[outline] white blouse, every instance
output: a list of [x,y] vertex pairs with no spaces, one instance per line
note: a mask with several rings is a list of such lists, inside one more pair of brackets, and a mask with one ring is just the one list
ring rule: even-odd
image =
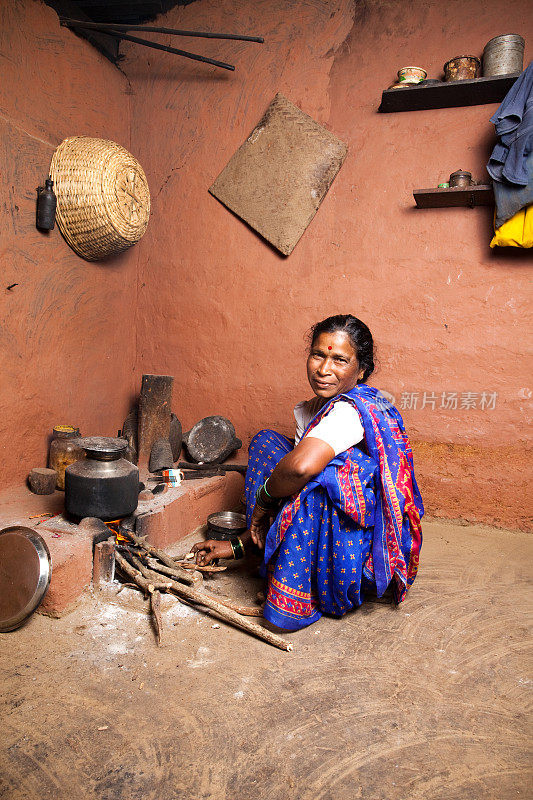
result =
[[[327,416],[318,423],[306,437],[320,439],[331,447],[336,455],[359,443],[364,437],[364,431],[359,413],[355,407],[347,401],[339,400]],[[317,397],[310,400],[298,403],[294,409],[296,424],[295,446],[301,439],[304,431],[315,416],[328,400]]]

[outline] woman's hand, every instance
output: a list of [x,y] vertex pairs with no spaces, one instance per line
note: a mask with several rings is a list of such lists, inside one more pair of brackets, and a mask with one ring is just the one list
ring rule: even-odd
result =
[[273,512],[261,508],[257,505],[255,505],[252,515],[250,526],[250,532],[252,540],[260,549],[264,549],[265,542],[267,533],[271,523],[271,517]]
[[210,540],[202,541],[195,544],[191,547],[191,552],[196,554],[196,563],[201,566],[205,566],[209,564],[214,560],[219,558],[232,559],[234,558],[233,550],[229,541],[223,540],[214,540]]

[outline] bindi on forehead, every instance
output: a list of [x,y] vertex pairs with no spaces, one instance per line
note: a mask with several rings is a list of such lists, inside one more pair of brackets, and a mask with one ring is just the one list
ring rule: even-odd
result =
[[328,350],[332,350],[332,346],[330,346],[332,345],[328,346]]

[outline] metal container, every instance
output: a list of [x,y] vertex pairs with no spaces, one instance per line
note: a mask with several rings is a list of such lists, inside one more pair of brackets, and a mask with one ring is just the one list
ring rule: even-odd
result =
[[228,540],[233,537],[238,536],[245,532],[247,528],[245,515],[236,512],[228,511],[223,511],[210,514],[207,521],[208,527],[208,534],[210,538],[218,540]]
[[96,517],[106,521],[115,520],[131,515],[137,509],[139,489],[139,472],[137,467],[123,457],[127,447],[127,440],[103,437],[82,438],[78,442],[85,451],[86,458],[67,467],[65,471],[65,508],[68,514],[76,518]]
[[398,82],[404,82],[418,84],[419,82],[427,77],[427,72],[424,68],[413,66],[407,66],[399,70],[397,74],[398,78]]
[[450,59],[444,66],[444,71],[445,81],[450,82],[462,80],[473,79],[479,77],[481,68],[481,62],[476,56],[462,55]]
[[469,187],[472,183],[472,175],[470,172],[459,170],[450,175],[449,180],[449,187]]
[[525,42],[522,36],[518,34],[507,34],[494,37],[486,44],[483,53],[483,76],[487,77],[507,74],[521,72],[523,68],[523,61]]

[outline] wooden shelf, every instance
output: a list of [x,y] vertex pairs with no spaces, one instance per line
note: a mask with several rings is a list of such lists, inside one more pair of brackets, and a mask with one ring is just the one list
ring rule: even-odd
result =
[[450,82],[442,82],[425,86],[415,85],[409,88],[383,90],[381,104],[378,110],[383,113],[475,105],[501,102],[520,73],[513,73],[508,75]]
[[412,192],[418,208],[464,207],[485,206],[494,205],[494,200],[493,187],[490,185],[476,185],[465,188],[461,187],[418,189]]

